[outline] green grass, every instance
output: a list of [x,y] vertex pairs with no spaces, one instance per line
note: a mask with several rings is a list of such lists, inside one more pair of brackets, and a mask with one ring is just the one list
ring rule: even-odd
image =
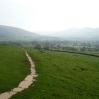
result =
[[13,98],[10,99],[99,99],[99,58],[91,56],[77,54],[64,52],[45,51],[45,53],[41,53],[36,50],[28,48],[26,48],[26,49],[34,61],[36,66],[36,70],[38,75],[35,82],[27,89],[11,97]]
[[30,72],[30,65],[26,56],[24,52],[21,48],[15,46],[7,45],[0,45],[0,93],[4,93],[3,92],[9,91],[14,88],[18,86],[18,85]]

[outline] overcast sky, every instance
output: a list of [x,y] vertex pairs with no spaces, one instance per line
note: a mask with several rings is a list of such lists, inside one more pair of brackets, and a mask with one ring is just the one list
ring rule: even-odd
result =
[[7,25],[22,28],[31,31],[57,31],[64,30],[71,27],[82,27],[99,27],[99,0],[0,0],[0,25]]

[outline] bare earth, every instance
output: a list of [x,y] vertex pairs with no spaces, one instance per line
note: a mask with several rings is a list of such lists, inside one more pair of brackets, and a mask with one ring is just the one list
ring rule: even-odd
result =
[[16,94],[17,92],[21,92],[23,90],[28,88],[33,82],[34,81],[36,80],[34,78],[38,76],[36,73],[35,68],[34,62],[33,61],[29,55],[28,55],[27,51],[25,51],[22,47],[22,50],[24,50],[27,57],[31,65],[31,69],[30,67],[31,72],[30,75],[27,76],[24,80],[20,82],[17,88],[13,88],[11,91],[5,92],[1,94],[0,95],[0,99],[8,99],[12,96]]

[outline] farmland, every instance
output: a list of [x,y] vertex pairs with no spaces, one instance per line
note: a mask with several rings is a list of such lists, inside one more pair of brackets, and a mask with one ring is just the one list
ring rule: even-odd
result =
[[36,71],[38,75],[35,82],[27,89],[11,97],[11,99],[98,99],[99,97],[99,58],[97,57],[73,53],[63,52],[46,51],[41,52],[32,48],[27,47],[25,48],[34,61],[36,66]]

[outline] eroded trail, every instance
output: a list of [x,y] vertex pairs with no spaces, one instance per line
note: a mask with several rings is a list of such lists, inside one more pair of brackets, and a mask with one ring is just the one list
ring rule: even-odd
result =
[[25,51],[22,47],[22,50],[24,50],[27,57],[31,65],[31,69],[30,67],[31,72],[29,76],[28,74],[27,76],[24,80],[20,82],[17,88],[14,88],[10,91],[0,94],[0,99],[8,99],[12,96],[16,94],[18,92],[20,92],[25,89],[29,87],[33,82],[34,80],[35,82],[35,77],[39,76],[36,74],[35,67],[34,63],[30,56],[28,55],[27,51]]

